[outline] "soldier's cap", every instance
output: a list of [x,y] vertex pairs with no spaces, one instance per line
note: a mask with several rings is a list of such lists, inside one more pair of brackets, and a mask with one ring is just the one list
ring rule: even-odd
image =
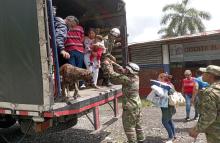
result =
[[216,76],[220,76],[220,66],[212,65],[210,65],[205,68],[201,68],[203,67],[199,68],[199,72],[200,71],[204,73],[208,73],[212,74]]
[[140,71],[140,67],[136,64],[135,63],[129,62],[126,67],[126,69],[128,69],[131,73],[135,73],[134,74],[139,72]]

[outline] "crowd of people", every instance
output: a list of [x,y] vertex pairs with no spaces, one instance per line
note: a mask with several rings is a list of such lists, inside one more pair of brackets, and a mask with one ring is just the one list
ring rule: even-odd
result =
[[[185,78],[182,81],[182,95],[184,96],[186,105],[186,114],[185,121],[191,121],[190,116],[191,107],[194,106],[195,110],[195,114],[193,120],[198,120],[197,125],[189,130],[189,135],[196,140],[199,133],[205,133],[207,138],[207,143],[215,143],[220,142],[220,121],[219,117],[220,105],[219,107],[220,101],[220,66],[210,65],[206,68],[199,68],[196,72],[196,77],[192,77],[192,72],[189,70],[185,70],[184,74]],[[176,112],[175,106],[169,104],[170,96],[175,92],[175,87],[171,82],[172,76],[165,73],[161,73],[158,77],[157,82],[152,82],[151,85],[156,85],[164,90],[163,95],[159,92],[155,95],[160,97],[160,104],[156,104],[161,108],[162,114],[162,123],[166,130],[168,134],[168,139],[165,143],[173,143],[177,139],[175,129],[175,124],[172,119],[173,116]],[[151,88],[154,89],[156,88]]]
[[[143,130],[141,126],[141,101],[139,95],[139,79],[138,74],[140,70],[139,66],[134,63],[128,63],[126,67],[124,68],[117,64],[115,58],[111,54],[113,47],[116,46],[115,40],[120,34],[119,29],[113,28],[105,38],[101,35],[97,34],[95,29],[90,28],[86,37],[85,37],[83,28],[79,24],[79,20],[74,16],[68,16],[64,19],[55,16],[56,41],[58,49],[60,67],[66,62],[76,67],[83,68],[84,63],[86,68],[93,73],[93,78],[94,84],[96,87],[99,74],[99,69],[101,68],[101,73],[104,80],[103,82],[107,85],[112,85],[109,81],[111,78],[111,82],[115,84],[121,84],[122,86],[123,97],[122,102],[123,113],[122,118],[124,130],[129,143],[140,143],[144,142],[145,138]],[[186,115],[185,120],[190,122],[190,116],[191,106],[194,106],[195,110],[195,115],[193,119],[198,120],[198,124],[189,131],[189,135],[196,139],[199,133],[206,133],[208,143],[215,143],[220,142],[220,120],[219,116],[220,112],[220,67],[218,66],[211,65],[206,68],[201,68],[196,72],[197,77],[192,77],[192,73],[189,69],[184,72],[185,77],[182,81],[182,94],[185,98],[186,104]],[[168,134],[168,139],[165,143],[173,143],[177,138],[175,128],[175,124],[173,121],[173,116],[176,112],[175,106],[169,104],[169,96],[175,92],[175,88],[171,81],[172,81],[172,76],[166,73],[162,73],[158,75],[159,87],[166,90],[164,97],[165,97],[160,106],[162,115],[162,123]],[[154,82],[155,85],[158,86],[158,82]],[[80,85],[83,86],[83,81]]]
[[[83,68],[85,68],[93,73],[93,82],[94,82],[93,86],[98,89],[97,82],[99,74],[102,70],[102,64],[103,60],[107,55],[111,55],[112,48],[116,45],[116,38],[120,36],[120,29],[116,28],[111,29],[108,35],[104,37],[103,36],[96,33],[96,29],[92,28],[89,28],[88,34],[85,34],[82,26],[80,26],[79,21],[75,16],[68,16],[64,19],[60,18],[61,17],[56,17],[56,10],[54,7],[54,17],[55,33],[56,43],[58,51],[59,66],[61,66],[66,63],[70,64],[76,67]],[[104,81],[103,84],[108,86],[111,85],[110,81],[104,77]],[[81,82],[79,84],[80,88],[85,88],[85,85],[83,81],[79,81]],[[101,68],[101,71],[98,70]],[[103,76],[103,71],[102,74]]]
[[[86,68],[93,73],[93,82],[96,87],[99,74],[100,73],[102,74],[103,84],[107,86],[112,86],[111,81],[115,84],[122,84],[123,88],[123,113],[122,117],[124,130],[130,143],[140,142],[144,142],[145,137],[141,125],[141,101],[139,95],[139,80],[138,73],[140,69],[139,66],[133,63],[130,63],[124,68],[116,63],[116,59],[111,54],[112,49],[115,47],[120,46],[120,43],[115,43],[116,39],[120,34],[120,29],[116,28],[111,29],[108,35],[104,37],[101,35],[96,34],[96,29],[90,28],[88,32],[88,36],[85,37],[83,29],[79,24],[79,20],[74,16],[68,16],[64,19],[59,17],[55,17],[56,41],[58,50],[59,58],[59,66],[61,66],[66,63],[67,63],[80,68],[83,68],[84,63]],[[98,71],[101,67],[101,72]],[[84,84],[82,82],[81,86]]]

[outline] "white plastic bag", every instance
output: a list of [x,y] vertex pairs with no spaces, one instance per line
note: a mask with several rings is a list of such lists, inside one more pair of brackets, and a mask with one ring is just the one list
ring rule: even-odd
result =
[[155,93],[159,96],[166,96],[164,95],[168,94],[168,92],[162,88],[155,85],[153,85],[152,84],[151,89],[155,91]]
[[147,99],[147,100],[151,101],[155,106],[162,107],[168,107],[168,97],[164,96],[161,96],[156,93],[159,93],[155,90],[153,90],[148,94]]
[[182,94],[178,92],[174,92],[173,94],[169,95],[169,104],[170,106],[181,105],[185,104],[185,99],[182,95]]

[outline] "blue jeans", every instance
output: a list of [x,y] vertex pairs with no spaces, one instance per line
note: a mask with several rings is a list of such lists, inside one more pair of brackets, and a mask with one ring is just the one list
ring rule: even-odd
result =
[[185,94],[186,106],[186,117],[190,117],[191,103],[192,94]]
[[82,68],[83,67],[84,59],[84,54],[78,51],[74,50],[69,52],[70,56],[70,60],[69,58],[67,62],[72,65],[76,67]]
[[173,122],[172,117],[175,112],[175,107],[170,107],[170,106],[167,108],[161,108],[162,114],[162,123],[166,130],[168,134],[169,139],[173,139],[176,135],[175,128],[175,126]]

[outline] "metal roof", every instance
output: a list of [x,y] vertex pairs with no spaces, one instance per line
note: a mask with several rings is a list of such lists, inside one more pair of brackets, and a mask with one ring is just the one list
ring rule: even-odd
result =
[[133,46],[145,44],[161,43],[161,44],[169,42],[173,42],[178,41],[192,39],[197,38],[201,38],[210,36],[219,35],[220,37],[220,30],[214,30],[212,31],[208,31],[194,34],[181,36],[168,38],[159,39],[151,41],[144,42],[134,43],[133,43],[128,46]]

